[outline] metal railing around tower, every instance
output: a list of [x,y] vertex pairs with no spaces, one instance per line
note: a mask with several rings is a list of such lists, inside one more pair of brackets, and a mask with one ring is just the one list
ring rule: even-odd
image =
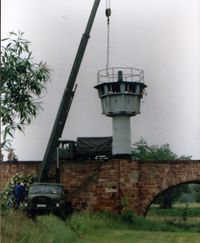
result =
[[119,72],[121,71],[123,75],[123,81],[134,82],[144,82],[144,71],[140,69],[128,67],[114,67],[107,69],[99,70],[97,76],[98,84],[111,82],[115,82],[119,81],[118,78]]

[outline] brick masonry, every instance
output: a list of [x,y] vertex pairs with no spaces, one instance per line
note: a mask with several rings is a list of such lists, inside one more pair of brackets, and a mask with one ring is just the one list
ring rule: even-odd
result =
[[[127,206],[132,210],[139,215],[145,215],[149,207],[157,195],[167,189],[182,183],[195,182],[200,182],[200,161],[151,161],[146,161],[116,160],[102,161],[61,161],[61,182],[65,187],[68,192],[68,197],[72,203],[73,206],[78,209],[87,208],[95,210],[110,210],[118,212],[122,210],[123,206]],[[28,175],[37,175],[39,168],[40,162],[24,162],[15,163],[7,162],[0,163],[0,171],[1,179],[0,189],[1,191],[9,179],[18,172]],[[51,169],[50,173],[54,173],[55,169],[55,164]]]

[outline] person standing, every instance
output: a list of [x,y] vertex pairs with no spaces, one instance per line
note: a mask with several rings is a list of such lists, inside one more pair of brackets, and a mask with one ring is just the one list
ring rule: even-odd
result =
[[23,186],[19,183],[21,182],[18,182],[15,187],[15,192],[14,190],[15,194],[15,202],[14,207],[15,209],[19,208],[19,207],[21,200],[23,190]]

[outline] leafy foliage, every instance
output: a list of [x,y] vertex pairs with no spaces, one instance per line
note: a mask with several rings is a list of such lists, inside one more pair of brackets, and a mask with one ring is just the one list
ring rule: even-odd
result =
[[[140,141],[135,143],[133,149],[132,153],[133,159],[146,161],[151,160],[157,161],[164,160],[168,161],[168,160],[172,161],[173,160],[187,160],[191,159],[191,156],[184,156],[186,155],[180,156],[180,157],[171,151],[169,144],[157,145],[148,145],[147,141],[142,138],[141,137]],[[173,188],[166,191],[156,199],[155,203],[159,203],[161,208],[171,208],[173,203],[180,197],[183,192],[189,192],[189,188],[187,184],[184,184]]]
[[178,160],[176,159],[183,160],[187,160],[191,159],[191,156],[186,156],[184,155],[179,157],[174,153],[171,151],[170,146],[169,144],[155,145],[148,145],[147,141],[142,138],[139,141],[134,144],[132,151],[132,155],[133,159],[138,160],[155,160],[153,161],[162,160]]
[[1,81],[0,85],[1,107],[0,112],[1,122],[4,127],[3,134],[3,142],[0,147],[6,146],[4,145],[9,142],[8,136],[9,137],[13,138],[15,130],[18,130],[24,133],[24,127],[32,122],[32,118],[36,117],[36,116],[41,108],[41,103],[37,100],[40,98],[45,87],[45,83],[49,78],[49,70],[44,62],[40,62],[38,63],[34,62],[30,48],[30,42],[23,38],[23,33],[19,32],[18,34],[11,32],[8,38],[3,39],[1,49]]

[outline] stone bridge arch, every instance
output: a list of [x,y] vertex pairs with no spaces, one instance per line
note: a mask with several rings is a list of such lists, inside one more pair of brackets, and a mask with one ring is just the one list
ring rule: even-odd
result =
[[157,162],[143,162],[139,165],[140,171],[139,170],[140,175],[139,182],[139,197],[140,203],[139,207],[137,211],[139,215],[146,215],[147,212],[150,206],[160,194],[169,189],[182,184],[191,183],[200,183],[200,161],[159,161]]
[[149,204],[146,209],[145,214],[144,212],[144,216],[146,216],[151,206],[156,200],[158,198],[165,193],[170,190],[176,187],[187,184],[200,184],[200,179],[196,181],[191,181],[183,182],[179,184],[172,186],[158,193]]

